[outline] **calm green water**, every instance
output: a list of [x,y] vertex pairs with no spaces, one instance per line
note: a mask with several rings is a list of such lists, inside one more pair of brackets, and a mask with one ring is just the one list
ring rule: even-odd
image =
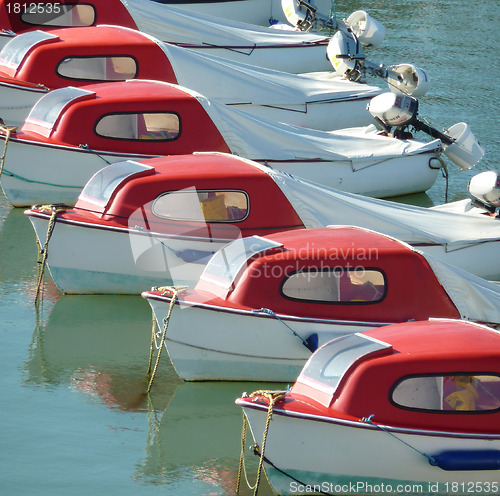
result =
[[[240,445],[241,412],[232,403],[243,392],[278,385],[260,384],[186,384],[179,381],[164,355],[150,398],[143,397],[148,362],[151,318],[148,304],[139,297],[109,296],[60,296],[50,281],[46,282],[38,327],[34,306],[36,283],[36,249],[31,225],[20,209],[12,209],[0,195],[0,381],[2,392],[0,411],[0,494],[31,496],[90,495],[232,495],[235,489]],[[486,157],[474,171],[462,172],[450,165],[450,199],[463,198],[468,179],[476,172],[498,167],[498,123],[499,99],[497,93],[498,59],[499,5],[497,0],[470,2],[458,0],[337,1],[337,12],[344,15],[363,7],[386,25],[387,33],[384,47],[367,51],[371,60],[386,63],[411,62],[427,70],[434,84],[432,91],[421,103],[420,115],[429,119],[437,128],[465,120],[486,149]],[[400,199],[425,206],[444,201],[444,179],[440,178],[428,194]],[[259,494],[267,496],[273,493],[264,482]]]

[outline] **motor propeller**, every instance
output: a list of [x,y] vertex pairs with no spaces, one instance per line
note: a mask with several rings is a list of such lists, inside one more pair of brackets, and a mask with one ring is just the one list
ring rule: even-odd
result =
[[413,137],[408,129],[412,127],[416,130],[425,132],[434,138],[441,140],[444,154],[458,167],[463,170],[471,169],[484,157],[484,151],[466,123],[458,123],[443,132],[433,127],[418,117],[418,111],[419,103],[417,99],[408,95],[386,92],[371,99],[367,109],[387,133],[391,133],[392,126],[396,128],[393,134],[396,138],[407,139]]

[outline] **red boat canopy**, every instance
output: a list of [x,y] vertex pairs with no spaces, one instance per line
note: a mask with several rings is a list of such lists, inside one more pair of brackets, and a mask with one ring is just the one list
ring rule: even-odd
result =
[[73,0],[59,0],[55,1],[37,0],[0,0],[0,29],[9,30],[15,33],[20,33],[41,28],[48,30],[64,27],[93,26],[97,24],[112,24],[137,29],[136,24],[126,8],[120,0],[99,0],[95,2],[87,0],[81,2]]
[[163,155],[191,153],[197,151],[230,151],[219,131],[197,97],[188,90],[162,82],[145,80],[131,80],[117,83],[100,83],[79,88],[70,87],[57,89],[48,93],[37,102],[18,134],[21,139],[77,147],[82,143],[92,149],[122,154]]
[[[300,401],[289,403],[285,408],[292,411],[318,409],[328,417],[371,418],[372,422],[393,426],[461,432],[499,433],[500,407],[500,333],[481,325],[462,321],[433,320],[428,321],[397,324],[358,334],[341,337],[326,344],[311,357],[288,395]],[[312,409],[306,405],[318,405]]]
[[0,76],[43,85],[51,89],[64,87],[69,85],[78,86],[94,81],[121,81],[129,79],[155,79],[173,83],[177,83],[172,67],[165,53],[157,43],[139,31],[117,26],[100,26],[95,27],[55,29],[47,33],[42,31],[30,32],[16,37],[1,51],[0,66]]
[[[207,230],[212,238],[231,238],[304,227],[296,212],[273,179],[258,167],[236,156],[216,153],[199,153],[191,155],[183,155],[153,158],[139,162],[121,162],[106,167],[97,173],[86,185],[73,209],[61,214],[62,218],[105,225],[109,227],[117,226],[124,227],[147,224],[149,231],[167,234],[184,234],[190,236],[206,236]],[[269,198],[273,201],[273,216],[269,215]]]
[[[424,257],[407,245],[381,234],[355,227],[328,228],[292,231],[265,236],[267,240],[283,245],[281,249],[275,249],[256,257],[252,253],[241,270],[234,273],[234,279],[225,284],[227,296],[222,296],[221,289],[214,281],[214,272],[225,272],[210,261],[195,290],[215,305],[249,309],[270,308],[277,314],[312,318],[387,323],[426,319],[430,317],[459,318],[459,313]],[[213,294],[213,299],[207,296],[207,292]]]

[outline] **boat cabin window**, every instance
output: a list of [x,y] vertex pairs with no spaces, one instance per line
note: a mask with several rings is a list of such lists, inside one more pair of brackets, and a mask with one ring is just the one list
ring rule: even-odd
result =
[[231,190],[197,190],[193,188],[189,189],[169,192],[162,195],[153,202],[152,211],[155,216],[172,220],[207,222],[236,222],[244,220],[248,216],[249,208],[249,202],[247,194],[243,191]]
[[127,179],[131,177],[153,169],[154,168],[132,161],[123,161],[105,167],[93,175],[80,194],[80,198],[84,198],[89,201],[96,204],[103,205],[107,204],[116,188]]
[[388,350],[393,349],[391,345],[386,343],[362,334],[356,333],[343,336],[328,342],[316,351],[314,355],[307,362],[296,382],[300,382],[332,396],[335,392],[342,378],[351,366],[356,362],[367,355],[382,350]]
[[57,68],[57,73],[61,76],[65,78],[77,80],[105,81],[120,81],[137,78],[137,62],[133,57],[127,56],[100,56],[98,57],[67,57],[60,62]]
[[27,118],[26,122],[46,129],[46,131],[36,130],[47,136],[53,127],[59,115],[64,108],[72,102],[95,95],[95,93],[82,88],[68,87],[52,90],[46,94],[35,104]]
[[307,301],[320,303],[367,304],[380,302],[386,295],[386,281],[384,273],[380,269],[357,268],[353,269],[333,268],[322,269],[318,268],[304,270],[300,270],[287,276],[282,283],[281,292],[287,298],[299,301]]
[[237,276],[244,266],[248,264],[250,260],[257,255],[262,254],[272,249],[281,248],[283,244],[258,236],[252,236],[241,238],[234,241],[222,248],[210,259],[201,276],[201,279],[215,284],[228,291],[232,286]]
[[24,59],[28,52],[37,45],[51,39],[59,39],[57,36],[43,31],[31,31],[16,36],[4,46],[0,53],[0,60],[3,65],[12,69],[16,70]]
[[33,2],[21,7],[20,17],[25,24],[63,27],[75,27],[90,26],[94,24],[96,19],[96,13],[94,5],[81,3],[75,4],[63,4],[59,2],[38,4]]
[[150,112],[148,113],[126,113],[108,114],[101,117],[97,123],[95,130],[97,134],[103,137],[121,140],[145,141],[149,140],[166,141],[177,139],[180,133],[180,119],[178,114],[171,112]]
[[491,411],[500,409],[500,376],[496,374],[487,374],[483,373],[473,374],[456,374],[450,375],[436,375],[414,376],[404,378],[395,385],[392,392],[392,402],[398,406],[406,409],[430,411],[465,412]]

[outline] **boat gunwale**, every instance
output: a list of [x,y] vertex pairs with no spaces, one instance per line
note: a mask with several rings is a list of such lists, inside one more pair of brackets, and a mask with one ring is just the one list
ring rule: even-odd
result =
[[[500,440],[500,434],[475,433],[446,431],[425,429],[407,428],[383,424],[377,424],[360,419],[355,421],[336,417],[329,417],[322,415],[317,415],[301,412],[293,411],[275,407],[273,410],[273,415],[277,415],[305,420],[335,424],[353,428],[362,428],[380,431],[387,431],[391,433],[436,437],[446,437],[466,439],[491,440]],[[268,412],[268,404],[249,403],[247,398],[237,398],[235,403],[243,409],[248,408]]]
[[[182,295],[175,301],[175,305],[179,305],[207,309],[218,312],[245,315],[259,318],[276,319],[278,316],[282,321],[301,322],[315,324],[344,325],[349,326],[353,325],[367,327],[371,328],[392,325],[399,322],[379,322],[357,321],[326,319],[303,317],[278,313],[271,315],[261,312],[257,309],[228,307],[221,306],[205,303],[183,300]],[[145,291],[141,294],[145,299],[149,299],[168,304],[171,300],[171,296],[167,295],[156,294],[151,291]]]

